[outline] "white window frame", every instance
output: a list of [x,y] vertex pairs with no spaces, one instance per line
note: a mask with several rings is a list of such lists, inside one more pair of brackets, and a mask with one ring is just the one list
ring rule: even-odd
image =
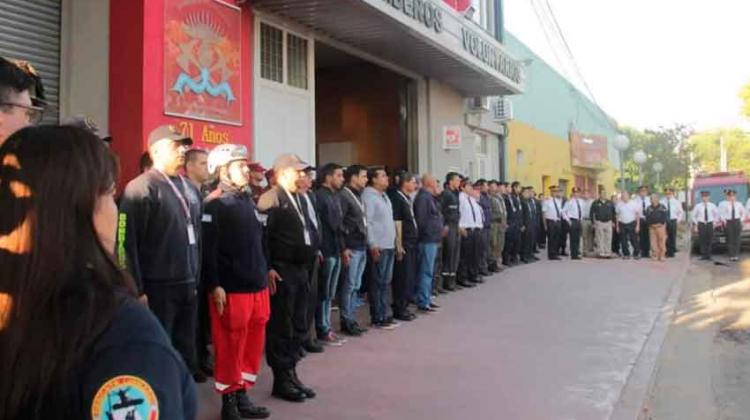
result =
[[[314,59],[315,41],[313,37],[295,29],[266,17],[261,17],[256,14],[254,33],[254,61],[257,65],[254,65],[255,80],[267,86],[292,92],[308,94],[314,94],[315,86],[314,82],[315,66]],[[282,31],[282,82],[263,78],[261,74],[261,24],[269,26]],[[288,33],[304,40],[307,42],[307,88],[296,87],[289,84]]]

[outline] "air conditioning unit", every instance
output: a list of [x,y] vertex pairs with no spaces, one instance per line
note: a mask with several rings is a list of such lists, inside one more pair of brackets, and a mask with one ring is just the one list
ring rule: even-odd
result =
[[510,99],[505,97],[497,97],[493,102],[493,108],[492,106],[493,115],[493,119],[498,122],[505,122],[513,119],[513,110],[512,103]]
[[467,108],[469,112],[481,112],[490,111],[490,97],[471,97],[467,99]]

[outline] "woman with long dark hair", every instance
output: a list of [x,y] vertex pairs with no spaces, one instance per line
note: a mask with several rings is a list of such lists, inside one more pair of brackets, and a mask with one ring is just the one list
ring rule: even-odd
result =
[[0,148],[0,373],[0,419],[100,419],[127,418],[194,419],[196,408],[194,384],[179,355],[172,349],[164,332],[148,309],[135,300],[132,283],[118,267],[113,256],[118,218],[113,196],[117,174],[116,160],[104,143],[92,134],[75,127],[31,127],[15,133]]

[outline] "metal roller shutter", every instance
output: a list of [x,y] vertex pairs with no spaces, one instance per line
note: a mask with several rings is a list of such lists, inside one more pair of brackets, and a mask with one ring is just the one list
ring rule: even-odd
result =
[[51,106],[45,116],[45,122],[58,123],[58,98],[60,79],[61,0],[0,0],[0,55],[7,58],[25,60],[31,63],[38,71],[43,81],[47,100]]

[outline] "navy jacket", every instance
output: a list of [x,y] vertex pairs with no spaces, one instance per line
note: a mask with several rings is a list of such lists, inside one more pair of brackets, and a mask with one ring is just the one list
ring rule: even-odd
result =
[[484,216],[483,223],[483,228],[490,228],[491,224],[492,205],[488,193],[480,193],[479,204],[483,211]]
[[[309,266],[313,263],[317,247],[314,243],[314,228],[306,217],[306,224],[304,224],[289,196],[282,188],[277,186],[271,192],[276,194],[278,205],[267,210],[268,214],[266,236],[268,262],[270,266],[275,268],[279,265],[287,264]],[[305,233],[306,225],[309,230],[310,244],[305,244]],[[304,199],[299,196],[303,211],[303,216],[306,216]]]
[[187,199],[196,243],[189,245],[188,223],[184,209],[179,198],[161,173],[153,169],[142,174],[127,184],[120,202],[120,223],[126,225],[125,238],[118,238],[118,253],[121,261],[125,260],[140,292],[143,293],[144,285],[166,285],[197,282],[200,266],[201,214],[202,210],[200,193],[185,177],[175,177],[171,180],[182,196]]
[[344,249],[343,220],[343,215],[341,203],[338,197],[339,192],[335,192],[326,187],[320,187],[315,193],[317,200],[317,214],[321,222],[321,228],[322,238],[321,251],[324,257],[334,257],[339,255]]
[[450,189],[446,188],[441,195],[441,208],[445,224],[450,225],[458,225],[460,218],[458,192],[451,191]]
[[207,198],[203,218],[203,280],[207,291],[220,285],[228,293],[253,293],[267,288],[267,266],[263,248],[263,228],[258,219],[255,205],[248,192],[242,192],[231,186],[220,184],[218,189]]
[[442,232],[444,224],[442,213],[437,200],[432,194],[423,189],[418,192],[414,202],[414,211],[418,227],[419,239],[419,243],[439,243],[442,239]]
[[[194,420],[197,415],[197,404],[195,384],[181,357],[175,350],[155,316],[143,305],[131,298],[126,298],[117,310],[107,330],[97,339],[77,377],[79,381],[66,391],[80,395],[80,414],[71,418],[124,418],[123,410],[134,410],[140,418],[150,418],[150,411],[158,409],[158,419],[173,420]],[[129,401],[132,405],[118,409],[118,405]]]

